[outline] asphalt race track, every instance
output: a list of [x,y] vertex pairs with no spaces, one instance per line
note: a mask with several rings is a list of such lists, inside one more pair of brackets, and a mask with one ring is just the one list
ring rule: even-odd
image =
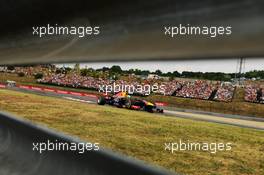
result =
[[[164,116],[173,117],[171,116],[176,117],[190,119],[194,120],[210,122],[222,124],[232,125],[240,127],[250,128],[254,129],[263,130],[264,132],[264,119],[260,118],[234,115],[223,114],[207,112],[195,111],[191,110],[179,109],[170,108],[168,109],[167,110],[165,106]],[[49,96],[59,98],[63,98],[68,100],[77,101],[85,103],[97,103],[97,98],[86,96],[80,96],[68,94],[57,93],[49,92],[45,92],[36,90],[28,89],[24,89],[16,87],[12,87],[14,88],[9,88],[9,89],[17,91],[29,93],[33,93],[39,95]]]

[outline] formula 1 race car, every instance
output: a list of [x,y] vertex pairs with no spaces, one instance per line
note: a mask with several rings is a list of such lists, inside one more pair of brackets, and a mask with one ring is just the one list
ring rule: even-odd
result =
[[135,98],[131,98],[126,92],[120,92],[114,95],[100,96],[98,99],[98,103],[99,105],[103,105],[107,104],[113,106],[119,107],[120,108],[124,108],[136,110],[141,110],[146,111],[151,113],[155,112],[159,113],[163,113],[164,111],[164,110],[155,104],[145,100]]

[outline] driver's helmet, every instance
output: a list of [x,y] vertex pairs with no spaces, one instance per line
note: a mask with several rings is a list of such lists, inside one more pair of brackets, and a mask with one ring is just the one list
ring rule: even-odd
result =
[[120,98],[126,98],[128,96],[126,92],[120,92],[116,94],[115,97]]

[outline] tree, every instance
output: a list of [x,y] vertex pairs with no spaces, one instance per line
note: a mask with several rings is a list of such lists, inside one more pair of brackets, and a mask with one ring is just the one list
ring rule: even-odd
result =
[[162,71],[160,70],[156,70],[155,73],[156,74],[160,76],[161,74],[162,76]]
[[188,78],[194,78],[194,76],[193,72],[185,71],[183,71],[182,74],[183,77]]
[[118,73],[122,73],[122,71],[121,67],[117,65],[113,65],[110,69],[111,72]]
[[150,74],[150,71],[146,70],[142,70],[144,71],[141,71],[141,75],[146,75]]
[[107,67],[103,67],[102,70],[104,72],[109,71],[111,69]]
[[264,71],[259,71],[256,70],[248,72],[245,74],[246,79],[247,78],[256,78],[260,77],[260,78],[264,79]]
[[80,64],[78,63],[76,63],[74,67],[74,70],[78,73],[80,73]]
[[130,74],[135,73],[135,70],[133,69],[129,69],[128,72]]
[[82,76],[87,76],[88,72],[89,72],[88,69],[81,69],[80,74]]
[[172,73],[174,77],[180,77],[182,75],[177,71],[175,71]]
[[135,69],[134,72],[136,75],[141,75],[141,70],[137,69]]
[[67,67],[63,69],[67,72],[65,73],[67,73],[71,71],[73,69],[69,67]]

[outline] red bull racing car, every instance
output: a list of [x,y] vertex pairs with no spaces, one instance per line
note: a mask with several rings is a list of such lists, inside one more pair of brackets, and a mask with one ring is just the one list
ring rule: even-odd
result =
[[162,113],[165,111],[159,106],[158,106],[154,103],[144,100],[135,98],[131,98],[126,92],[119,92],[118,94],[112,95],[100,96],[98,99],[98,103],[99,105],[103,105],[107,104],[113,106],[119,107],[120,108],[124,108],[136,110],[141,110],[146,111],[152,113],[156,112],[157,113]]

